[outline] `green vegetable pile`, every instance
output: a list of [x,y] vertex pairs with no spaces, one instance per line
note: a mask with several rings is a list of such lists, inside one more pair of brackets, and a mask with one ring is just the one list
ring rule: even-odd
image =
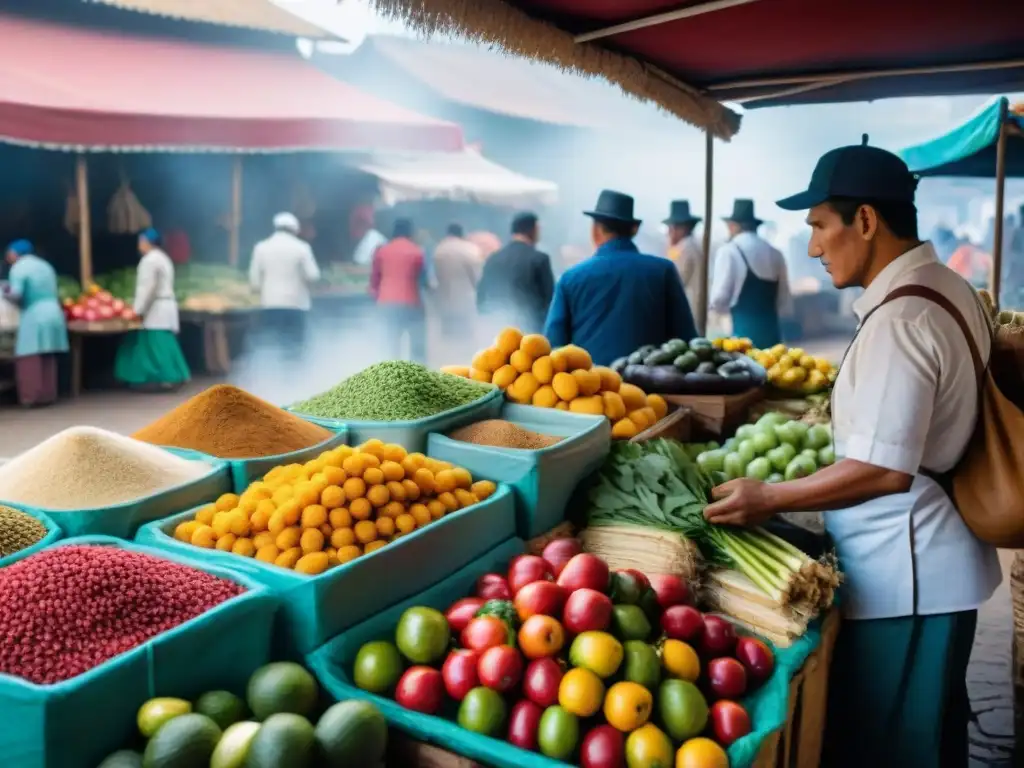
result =
[[493,386],[452,375],[432,371],[419,364],[402,361],[389,361],[373,365],[346,379],[331,389],[290,407],[295,412],[323,418],[394,422],[417,420],[459,407],[475,401],[493,391]]
[[693,461],[682,444],[673,440],[659,439],[641,443],[617,442],[588,494],[587,524],[592,527],[620,525],[630,525],[677,532],[694,541],[707,561],[742,573],[775,602],[809,611],[830,606],[839,580],[834,568],[813,559],[783,539],[763,529],[741,529],[710,524],[702,513],[709,502],[713,481]]

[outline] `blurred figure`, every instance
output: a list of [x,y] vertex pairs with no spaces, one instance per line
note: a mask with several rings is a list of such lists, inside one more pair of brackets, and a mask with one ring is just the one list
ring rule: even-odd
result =
[[375,215],[372,206],[362,205],[353,210],[350,220],[350,226],[351,234],[356,243],[353,254],[353,262],[359,266],[371,266],[375,251],[387,242],[387,238],[377,229]]
[[255,245],[250,266],[249,275],[252,288],[260,293],[261,307],[262,342],[287,352],[290,359],[300,358],[306,339],[308,314],[311,308],[310,286],[320,280],[321,274],[310,245],[299,237],[300,223],[292,213],[282,212],[273,218],[274,234]]
[[544,332],[554,347],[573,343],[587,349],[596,365],[606,365],[646,344],[660,344],[672,338],[689,339],[697,335],[692,315],[675,266],[663,258],[641,254],[632,241],[642,221],[634,218],[634,198],[619,192],[607,190],[601,192],[595,210],[583,212],[592,219],[591,235],[596,251],[592,258],[566,271],[557,283]]
[[159,232],[151,226],[138,236],[138,249],[142,257],[138,266],[133,309],[142,319],[143,328],[128,334],[119,347],[115,363],[115,377],[132,387],[143,389],[170,389],[190,381],[190,371],[176,337],[179,331],[178,305],[174,292],[174,264],[162,247],[162,239]]
[[403,218],[395,221],[392,240],[376,250],[373,258],[370,285],[370,292],[377,304],[385,335],[384,344],[391,359],[400,359],[402,338],[408,332],[410,339],[410,357],[414,362],[426,363],[426,333],[425,316],[420,290],[425,277],[425,259],[423,250],[413,240],[414,228],[411,220]]
[[701,217],[691,215],[689,202],[685,200],[671,201],[669,217],[662,222],[668,226],[669,246],[667,256],[675,264],[691,307],[695,306],[700,287],[705,280],[702,246],[693,234],[697,224],[702,221]]
[[753,200],[736,199],[732,214],[724,219],[730,234],[730,240],[719,248],[715,258],[714,282],[709,299],[709,309],[719,313],[732,315],[732,336],[752,339],[754,347],[762,349],[776,345],[782,341],[781,318],[793,316],[793,302],[789,287],[787,265],[783,254],[758,235],[757,231],[763,221],[755,216]]
[[11,243],[6,249],[5,258],[11,266],[8,283],[4,292],[6,298],[20,306],[20,318],[15,345],[15,376],[19,404],[25,407],[48,405],[56,401],[58,394],[58,371],[57,354],[68,352],[69,346],[65,320],[58,296],[56,272],[48,262],[35,255],[33,244],[23,239]]
[[478,247],[481,259],[485,261],[502,248],[502,243],[499,237],[492,232],[480,230],[469,233],[465,238]]
[[536,248],[540,235],[538,219],[534,213],[525,212],[516,215],[512,221],[510,242],[487,258],[477,290],[477,311],[495,328],[511,325],[527,333],[541,333],[554,290],[554,278],[549,256]]
[[433,267],[436,280],[432,302],[440,322],[440,331],[445,343],[447,355],[453,355],[452,359],[462,359],[471,356],[476,346],[473,330],[475,326],[476,304],[476,287],[479,280],[482,264],[479,248],[466,239],[461,225],[454,223],[448,226],[445,235],[434,250]]

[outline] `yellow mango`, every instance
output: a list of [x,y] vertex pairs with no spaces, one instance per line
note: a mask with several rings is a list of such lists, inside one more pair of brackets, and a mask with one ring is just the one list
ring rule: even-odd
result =
[[490,349],[485,349],[477,353],[473,358],[471,364],[471,368],[480,371],[491,373],[496,369],[491,366],[493,359],[489,354]]
[[589,370],[593,365],[591,356],[587,351],[580,347],[575,345],[568,345],[562,348],[568,357],[569,369],[574,370],[578,369]]
[[550,384],[555,374],[554,367],[550,356],[546,355],[538,358],[534,361],[531,371],[540,384],[544,385]]
[[507,390],[507,395],[514,401],[521,404],[531,404],[533,396],[541,386],[531,372],[525,372],[520,375]]
[[620,374],[610,368],[602,366],[592,368],[600,376],[600,391],[605,392],[613,392],[617,393],[621,387],[622,381]]
[[527,354],[533,359],[548,355],[551,351],[551,345],[547,338],[540,334],[531,334],[523,337],[520,344],[519,349]]
[[564,411],[568,412],[570,410],[568,402],[562,401],[560,400],[555,406],[556,410]]
[[441,372],[465,378],[469,378],[470,374],[470,366],[450,365],[441,367]]
[[599,392],[601,388],[601,377],[596,371],[584,369],[577,369],[572,371],[572,376],[576,379],[580,395],[589,397]]
[[613,424],[626,416],[626,408],[621,397],[617,392],[609,391],[601,392],[604,408],[604,414]]
[[500,350],[506,357],[510,357],[513,353],[519,349],[523,338],[522,332],[515,328],[510,327],[501,331],[495,341],[495,347]]
[[664,398],[656,394],[651,394],[647,396],[647,405],[652,408],[658,420],[664,419],[668,412],[668,405]]
[[579,385],[576,378],[572,374],[562,372],[555,374],[552,383],[553,389],[561,400],[568,403],[575,399],[579,394]]
[[551,352],[549,356],[552,362],[553,368],[555,373],[563,373],[569,371],[569,355],[565,350],[565,348],[559,348]]
[[519,373],[512,365],[508,364],[503,366],[494,372],[491,378],[491,383],[503,390],[507,389],[515,380]]
[[329,555],[325,552],[313,552],[303,555],[294,565],[294,571],[309,575],[316,575],[322,573],[327,570],[329,562]]
[[559,397],[551,385],[543,385],[534,394],[532,398],[532,405],[545,408],[554,408],[559,401]]
[[647,398],[643,390],[636,386],[628,383],[623,383],[619,389],[619,393],[627,409],[630,412],[647,405]]
[[639,433],[637,426],[630,418],[623,418],[613,424],[612,431],[612,437],[615,439],[630,439]]
[[470,371],[470,378],[473,380],[485,383],[491,383],[491,373],[474,367]]
[[520,373],[530,372],[534,361],[533,357],[523,350],[518,350],[510,356],[510,364]]
[[570,402],[569,407],[571,412],[585,414],[604,416],[604,401],[601,396],[597,395],[585,396],[581,395]]

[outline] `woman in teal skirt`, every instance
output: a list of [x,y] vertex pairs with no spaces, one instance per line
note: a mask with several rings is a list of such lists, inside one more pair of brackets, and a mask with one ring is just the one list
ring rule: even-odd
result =
[[138,266],[134,305],[135,312],[142,318],[143,328],[128,335],[118,351],[115,367],[115,377],[132,387],[148,389],[171,389],[190,380],[190,371],[176,337],[179,330],[178,308],[174,293],[174,264],[161,247],[161,238],[157,230],[150,228],[139,234],[138,246],[142,257]]

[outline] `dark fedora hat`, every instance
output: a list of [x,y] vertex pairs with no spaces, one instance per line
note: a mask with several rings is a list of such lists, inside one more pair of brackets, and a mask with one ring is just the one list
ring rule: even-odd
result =
[[594,209],[589,211],[584,211],[584,215],[600,220],[609,220],[636,224],[640,224],[641,220],[634,218],[634,198],[621,192],[609,190],[602,190]]
[[695,224],[700,222],[703,218],[691,215],[689,202],[686,200],[676,200],[671,202],[669,216],[662,223],[672,225],[680,225]]
[[754,201],[750,199],[735,199],[732,215],[724,217],[724,221],[729,221],[741,224],[749,224],[760,225],[764,221],[754,215]]

